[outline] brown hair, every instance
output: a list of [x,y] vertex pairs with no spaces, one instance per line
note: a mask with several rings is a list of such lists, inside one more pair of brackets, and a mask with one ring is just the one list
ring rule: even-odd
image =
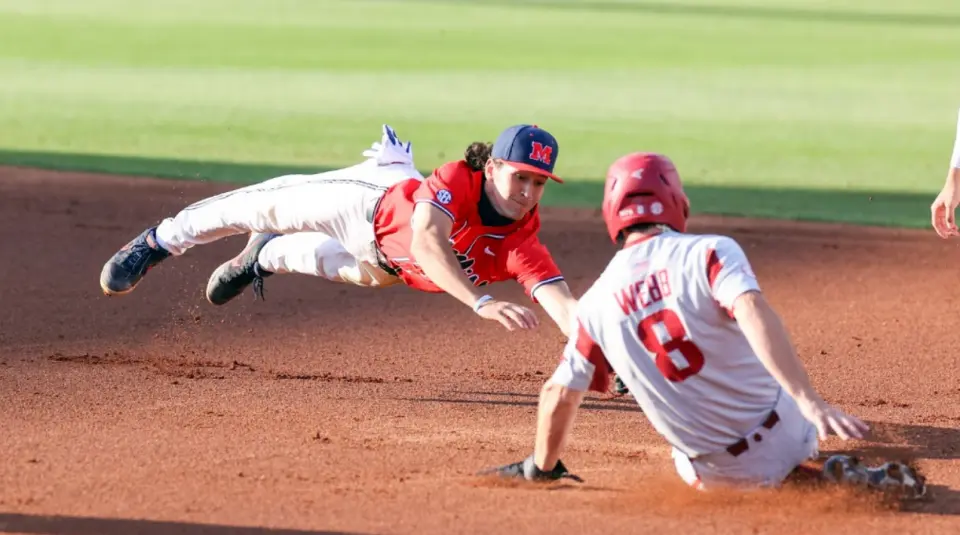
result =
[[467,148],[464,153],[464,159],[471,168],[477,171],[483,170],[492,153],[492,143],[476,142],[472,142]]
[[666,224],[656,223],[638,223],[622,229],[615,240],[618,247],[623,247],[629,234],[633,232],[647,232],[657,229],[663,231],[676,231],[672,227]]

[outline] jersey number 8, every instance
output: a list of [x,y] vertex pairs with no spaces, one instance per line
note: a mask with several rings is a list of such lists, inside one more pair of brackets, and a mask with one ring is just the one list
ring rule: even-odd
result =
[[[698,373],[704,365],[704,356],[699,347],[687,338],[687,332],[677,314],[668,309],[663,309],[644,318],[638,325],[638,336],[645,348],[656,356],[656,365],[665,378],[673,382],[681,382]],[[679,352],[687,362],[687,366],[680,369],[669,355],[671,351]],[[661,323],[665,328],[669,339],[661,342],[654,327]]]

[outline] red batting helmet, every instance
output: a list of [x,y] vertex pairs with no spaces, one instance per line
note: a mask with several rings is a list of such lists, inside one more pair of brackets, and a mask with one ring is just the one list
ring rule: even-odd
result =
[[683,190],[678,172],[672,161],[664,155],[652,153],[632,153],[619,158],[608,169],[602,206],[602,212],[611,239],[615,242],[622,230],[633,225],[645,223],[670,225],[675,231],[684,232],[689,214],[689,201]]

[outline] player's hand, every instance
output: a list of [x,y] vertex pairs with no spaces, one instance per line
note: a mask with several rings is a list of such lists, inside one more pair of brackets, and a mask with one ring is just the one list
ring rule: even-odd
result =
[[492,300],[481,305],[476,313],[485,319],[499,321],[507,330],[512,331],[519,329],[530,329],[538,326],[539,322],[533,311],[525,307],[508,302]]
[[820,440],[825,440],[832,432],[844,440],[854,438],[861,439],[869,429],[868,425],[852,415],[847,414],[833,407],[822,401],[814,402],[798,403],[805,418],[816,426]]
[[576,475],[569,472],[562,462],[558,460],[554,468],[550,471],[544,471],[537,467],[534,460],[534,454],[532,454],[522,461],[510,464],[480,471],[477,475],[493,475],[504,478],[520,478],[528,481],[547,482],[567,478],[582,483],[583,479]]
[[946,239],[952,236],[956,236],[960,235],[955,220],[955,212],[957,207],[960,202],[960,191],[952,181],[948,181],[934,201],[931,206],[931,218],[932,226],[940,237]]

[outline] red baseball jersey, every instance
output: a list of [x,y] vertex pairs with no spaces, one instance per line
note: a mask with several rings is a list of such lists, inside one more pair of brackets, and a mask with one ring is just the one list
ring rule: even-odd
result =
[[539,240],[537,234],[540,227],[539,211],[535,208],[522,219],[503,226],[486,226],[481,219],[480,208],[484,178],[482,171],[473,171],[464,160],[445,164],[423,180],[407,180],[394,185],[383,195],[374,217],[374,227],[377,244],[388,261],[398,272],[398,276],[409,286],[427,292],[443,292],[440,288],[425,275],[410,251],[412,232],[410,223],[416,203],[429,203],[448,215],[453,222],[450,243],[465,273],[475,286],[484,286],[490,283],[513,279],[520,283],[531,298],[536,289],[542,285],[564,280],[546,247]]

